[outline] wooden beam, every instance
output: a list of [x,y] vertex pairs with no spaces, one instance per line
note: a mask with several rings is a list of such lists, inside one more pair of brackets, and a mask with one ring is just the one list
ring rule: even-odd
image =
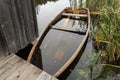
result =
[[90,12],[90,15],[100,15],[100,13],[96,12]]
[[87,32],[85,31],[77,31],[71,28],[61,27],[52,27],[52,29],[54,29],[64,31],[74,33],[81,34],[85,34]]
[[64,16],[73,16],[84,17],[88,17],[88,15],[86,14],[78,14],[66,13],[61,14]]

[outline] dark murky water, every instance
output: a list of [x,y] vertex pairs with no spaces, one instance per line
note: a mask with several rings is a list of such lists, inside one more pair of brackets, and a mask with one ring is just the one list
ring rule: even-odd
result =
[[40,48],[41,50],[43,65],[43,69],[47,72],[51,74],[53,74],[59,70],[71,56],[75,51],[81,42],[83,37],[83,36],[78,35],[80,34],[76,34],[68,32],[61,31],[55,30],[50,30],[46,37],[45,38]]

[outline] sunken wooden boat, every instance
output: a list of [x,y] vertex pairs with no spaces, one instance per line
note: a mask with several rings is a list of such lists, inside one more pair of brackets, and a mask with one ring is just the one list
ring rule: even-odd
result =
[[[82,38],[78,36],[82,35],[83,37],[81,41],[75,50],[70,57],[64,64],[65,65],[60,66],[62,67],[60,68],[55,72],[54,71],[53,76],[58,77],[65,71],[76,58],[80,53],[80,52],[82,49],[89,35],[90,27],[90,16],[89,9],[85,8],[80,9],[76,11],[73,11],[72,8],[68,7],[66,8],[51,21],[45,29],[36,40],[34,43],[34,44],[31,50],[27,59],[28,63],[29,61],[30,63],[33,56],[36,53],[34,53],[36,48],[40,47],[42,43],[43,43],[46,36],[46,35],[50,34],[51,31],[57,32],[53,35],[58,34],[59,34],[59,32],[57,33],[58,32],[53,30],[55,30],[67,32],[69,32],[64,34],[70,34],[68,35],[75,34],[77,34],[77,37]],[[75,20],[82,21],[87,25],[82,24],[83,28],[79,30],[72,29],[74,28],[72,27],[73,28],[66,27],[68,28],[61,26],[63,27],[59,27],[55,25],[60,21],[60,20],[65,19],[67,18],[67,20],[72,20],[70,19]],[[53,44],[54,46],[54,43],[52,43],[51,42],[51,47],[52,45]],[[45,39],[48,40],[49,40],[49,38]],[[63,56],[62,59],[64,60]],[[75,35],[73,35],[74,38]],[[66,26],[65,24],[64,26]],[[52,49],[54,49],[53,47]],[[70,50],[69,48],[68,50]],[[57,54],[56,52],[55,54]],[[58,49],[59,51],[59,48]]]

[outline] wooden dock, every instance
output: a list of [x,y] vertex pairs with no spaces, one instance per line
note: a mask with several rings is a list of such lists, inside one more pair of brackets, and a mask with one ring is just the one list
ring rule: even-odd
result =
[[50,75],[44,71],[41,70],[35,66],[31,64],[19,57],[14,54],[13,54],[3,57],[0,58],[0,80],[59,80],[54,77]]

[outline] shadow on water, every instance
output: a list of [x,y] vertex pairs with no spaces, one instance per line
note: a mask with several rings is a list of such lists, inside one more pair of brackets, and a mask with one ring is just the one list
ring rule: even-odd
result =
[[25,60],[27,60],[27,58],[31,49],[33,45],[34,44],[29,44],[23,49],[22,49],[18,52],[15,54],[17,55]]
[[[41,49],[40,48],[36,48],[33,56],[31,60],[31,63],[40,68],[41,69],[43,69],[42,57],[41,53]],[[35,55],[35,53],[36,53],[36,54]]]
[[[41,69],[43,69],[42,62],[41,49],[40,48],[36,48],[34,52],[34,54],[31,60],[31,63],[40,68]],[[25,60],[27,60],[27,58],[33,45],[34,44],[30,44],[28,45],[23,49],[22,49],[18,52],[15,54],[17,55]]]

